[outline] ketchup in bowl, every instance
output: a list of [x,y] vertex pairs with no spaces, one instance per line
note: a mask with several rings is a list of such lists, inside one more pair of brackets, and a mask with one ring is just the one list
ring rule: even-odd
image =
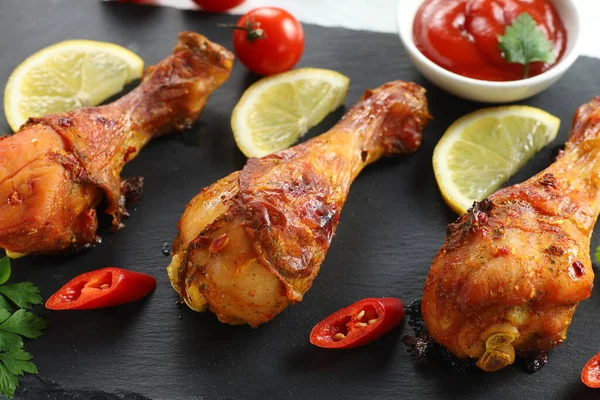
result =
[[506,28],[523,13],[528,13],[551,42],[557,58],[554,64],[538,62],[531,63],[529,67],[529,76],[539,75],[552,67],[564,54],[566,48],[567,36],[562,20],[553,5],[548,0],[425,0],[415,16],[413,31],[415,45],[426,57],[438,65],[452,72],[471,78],[492,81],[512,81],[524,78],[524,66],[520,64],[508,63],[503,57],[498,45],[498,37],[504,35]]

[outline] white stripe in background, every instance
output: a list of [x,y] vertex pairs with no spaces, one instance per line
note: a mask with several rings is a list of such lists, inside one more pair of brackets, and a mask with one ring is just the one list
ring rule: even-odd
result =
[[[254,8],[269,5],[286,9],[301,21],[329,27],[342,27],[353,29],[392,33],[396,33],[396,12],[398,0],[251,0],[247,0],[243,5],[229,11],[234,14],[241,14]],[[582,54],[594,57],[600,58],[600,22],[600,0],[577,0],[577,4],[581,11],[582,19]],[[190,0],[148,0],[152,2],[181,9],[194,9],[198,7]]]

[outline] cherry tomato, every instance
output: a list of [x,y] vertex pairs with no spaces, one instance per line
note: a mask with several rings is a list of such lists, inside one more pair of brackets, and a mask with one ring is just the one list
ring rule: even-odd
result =
[[223,12],[236,7],[241,4],[245,2],[245,0],[193,0],[196,4],[200,6],[203,10],[211,12]]
[[600,353],[598,353],[587,362],[582,371],[581,375],[581,379],[583,383],[587,386],[591,388],[600,388]]
[[233,37],[233,45],[238,57],[247,68],[260,75],[270,75],[283,72],[292,68],[300,60],[304,47],[304,34],[302,26],[298,20],[285,10],[273,7],[262,7],[253,10],[244,15],[238,20]]
[[404,306],[398,298],[369,298],[357,302],[334,313],[315,325],[310,334],[310,342],[314,345],[320,347],[341,349],[352,348],[364,345],[377,339],[399,324],[405,316]]

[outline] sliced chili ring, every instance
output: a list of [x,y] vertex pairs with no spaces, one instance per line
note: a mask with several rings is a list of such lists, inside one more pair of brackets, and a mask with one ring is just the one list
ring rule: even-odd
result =
[[581,375],[581,379],[583,383],[587,386],[591,388],[600,388],[600,353],[598,353],[587,362],[582,371]]
[[114,267],[108,267],[78,275],[72,279],[48,299],[45,305],[48,309],[58,310],[77,309],[93,309],[114,306],[138,300],[150,293],[156,286],[156,278],[143,273],[126,270]]
[[368,298],[357,302],[334,313],[315,325],[310,334],[310,342],[317,347],[340,349],[352,348],[364,345],[377,339],[395,327],[403,320],[405,313],[403,304],[399,298]]

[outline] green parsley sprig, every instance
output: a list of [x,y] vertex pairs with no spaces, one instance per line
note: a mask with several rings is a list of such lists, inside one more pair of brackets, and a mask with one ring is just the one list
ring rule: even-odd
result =
[[[47,327],[47,322],[28,310],[34,305],[43,303],[38,288],[29,282],[24,282],[13,284],[6,284],[11,274],[10,258],[4,256],[0,261],[0,393],[11,398],[19,384],[19,377],[25,373],[38,374],[38,369],[32,361],[32,355],[24,350],[23,338],[35,339],[42,335],[42,330]],[[18,309],[13,313],[13,304]]]
[[521,14],[511,25],[506,27],[505,34],[498,37],[499,42],[498,46],[502,53],[503,58],[510,63],[524,64],[524,78],[529,77],[529,65],[533,62],[543,62],[551,64],[555,62],[557,57],[553,50],[553,44],[544,34],[530,14],[525,12]]

